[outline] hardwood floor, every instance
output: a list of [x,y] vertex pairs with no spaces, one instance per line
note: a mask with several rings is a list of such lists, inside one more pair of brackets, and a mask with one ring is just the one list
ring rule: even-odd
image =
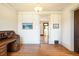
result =
[[60,45],[56,45],[50,44],[52,45],[45,44],[37,45],[30,44],[26,45],[23,45],[19,51],[17,52],[9,52],[9,55],[12,56],[79,56],[79,54],[78,54],[75,52],[71,52],[67,50],[67,49]]
[[40,41],[41,44],[45,44],[48,43],[48,35],[43,35],[45,36],[40,36],[41,40]]

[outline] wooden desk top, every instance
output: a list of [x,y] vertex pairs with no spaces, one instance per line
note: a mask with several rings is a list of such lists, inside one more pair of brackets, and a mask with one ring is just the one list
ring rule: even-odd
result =
[[1,47],[4,43],[5,44],[7,45],[7,44],[16,40],[15,38],[7,38],[9,39],[4,39],[0,40],[0,45]]

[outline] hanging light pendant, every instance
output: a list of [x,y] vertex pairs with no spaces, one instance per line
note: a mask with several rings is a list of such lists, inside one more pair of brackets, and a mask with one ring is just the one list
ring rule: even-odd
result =
[[36,7],[34,8],[35,12],[39,12],[38,13],[43,10],[42,9],[41,7],[40,7]]

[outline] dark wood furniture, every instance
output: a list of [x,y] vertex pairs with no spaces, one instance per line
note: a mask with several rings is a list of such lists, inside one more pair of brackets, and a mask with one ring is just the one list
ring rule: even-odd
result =
[[[15,51],[18,51],[20,49],[20,38],[19,35],[15,34],[15,32],[12,31],[0,31],[0,35],[5,36],[1,34],[5,34],[8,33],[7,36],[5,35],[6,37],[5,38],[1,39],[1,37],[0,37],[0,56],[7,56],[8,55],[7,52],[15,52]],[[7,36],[8,36],[8,37]]]
[[79,9],[77,10],[75,10],[74,13],[74,50],[75,52],[79,52]]

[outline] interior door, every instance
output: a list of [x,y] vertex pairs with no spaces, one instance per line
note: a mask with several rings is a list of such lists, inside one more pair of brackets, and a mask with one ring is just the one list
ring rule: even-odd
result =
[[75,11],[74,12],[74,51],[79,52],[79,9]]

